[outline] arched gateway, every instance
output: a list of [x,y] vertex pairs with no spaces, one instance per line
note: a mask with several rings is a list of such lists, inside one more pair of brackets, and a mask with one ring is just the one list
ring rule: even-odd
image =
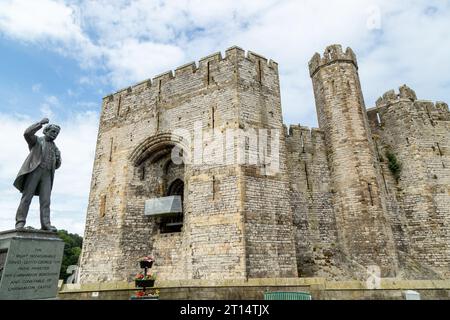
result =
[[139,180],[144,184],[144,188],[155,191],[148,194],[149,198],[145,200],[145,215],[154,218],[160,233],[173,233],[182,231],[184,214],[184,193],[186,177],[185,176],[185,164],[183,158],[189,155],[190,149],[181,136],[172,134],[162,133],[146,139],[135,148],[130,155],[130,159],[135,168],[135,175],[139,176]]

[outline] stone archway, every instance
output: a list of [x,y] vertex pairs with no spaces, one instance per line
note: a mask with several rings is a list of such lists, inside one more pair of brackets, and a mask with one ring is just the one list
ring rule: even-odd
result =
[[169,133],[161,133],[148,138],[143,141],[130,153],[129,158],[131,162],[134,166],[138,166],[144,161],[150,158],[158,158],[161,153],[171,152],[174,147],[176,147],[183,153],[184,163],[186,163],[187,158],[190,153],[190,149],[188,144],[185,139],[181,136]]
[[145,215],[153,217],[158,224],[160,233],[168,233],[181,232],[184,218],[184,191],[186,178],[185,177],[185,162],[179,163],[174,162],[173,157],[173,149],[177,148],[178,152],[182,153],[182,157],[176,160],[183,160],[186,153],[187,147],[183,142],[183,138],[172,134],[160,134],[149,138],[140,143],[130,154],[129,158],[135,169],[135,181],[139,183],[144,191],[142,196],[145,203]]

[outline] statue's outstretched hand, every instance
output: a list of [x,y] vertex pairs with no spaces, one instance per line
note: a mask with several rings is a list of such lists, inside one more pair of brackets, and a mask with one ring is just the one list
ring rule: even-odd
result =
[[49,119],[47,118],[43,118],[39,123],[42,125],[48,124],[49,123]]

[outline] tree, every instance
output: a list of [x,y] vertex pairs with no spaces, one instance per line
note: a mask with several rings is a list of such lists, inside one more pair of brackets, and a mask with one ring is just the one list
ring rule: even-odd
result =
[[71,275],[66,273],[68,266],[73,265],[77,265],[78,261],[81,251],[83,238],[77,234],[73,234],[69,233],[65,230],[58,230],[58,236],[64,241],[65,245],[63,258],[60,271],[60,279],[66,280]]

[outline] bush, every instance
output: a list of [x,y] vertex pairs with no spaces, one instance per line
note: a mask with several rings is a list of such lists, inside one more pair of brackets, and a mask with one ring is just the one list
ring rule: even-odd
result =
[[60,279],[66,280],[71,275],[66,273],[68,266],[73,265],[77,265],[78,261],[81,251],[83,238],[77,234],[73,234],[69,233],[65,230],[58,230],[58,236],[64,241],[65,245],[63,258],[60,271]]
[[398,182],[401,172],[401,163],[399,163],[395,155],[391,151],[387,151],[386,154],[386,156],[388,160],[388,166],[390,170],[397,182]]

